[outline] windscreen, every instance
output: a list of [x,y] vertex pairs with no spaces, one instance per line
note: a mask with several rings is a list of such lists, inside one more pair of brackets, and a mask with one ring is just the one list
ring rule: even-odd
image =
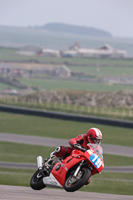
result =
[[99,156],[102,160],[103,158],[103,151],[102,147],[98,144],[94,144],[88,143],[88,145],[90,145]]

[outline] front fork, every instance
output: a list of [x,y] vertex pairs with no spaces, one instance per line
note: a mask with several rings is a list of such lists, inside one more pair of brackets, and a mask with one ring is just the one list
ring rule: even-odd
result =
[[82,160],[74,173],[73,177],[75,177],[76,179],[78,172],[79,174],[80,169],[84,162],[84,160]]

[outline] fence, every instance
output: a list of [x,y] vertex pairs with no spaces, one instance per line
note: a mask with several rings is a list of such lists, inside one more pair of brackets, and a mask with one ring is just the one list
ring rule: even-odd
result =
[[4,112],[22,114],[28,115],[32,115],[44,117],[60,119],[65,120],[77,121],[82,122],[94,123],[107,125],[114,126],[118,126],[128,128],[133,128],[133,122],[120,120],[115,120],[104,118],[93,117],[77,115],[71,114],[63,113],[48,111],[44,111],[32,109],[21,108],[8,106],[4,106],[0,105],[0,111]]
[[32,100],[25,102],[25,101],[20,99],[16,96],[0,96],[0,103],[2,103],[11,105],[28,107],[33,108],[39,108],[45,110],[57,111],[71,113],[89,115],[96,116],[111,117],[127,119],[132,119],[133,117],[133,108],[127,108],[129,107],[124,108],[120,108],[94,107],[90,107],[82,105],[76,105],[53,102],[55,103],[43,103],[40,98],[39,102],[34,101],[36,100]]

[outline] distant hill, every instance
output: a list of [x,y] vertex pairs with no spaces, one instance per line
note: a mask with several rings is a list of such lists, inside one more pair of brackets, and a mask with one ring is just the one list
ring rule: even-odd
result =
[[118,49],[122,49],[127,51],[129,57],[133,58],[133,38],[124,38],[107,36],[103,37],[95,36],[95,37],[83,34],[72,34],[68,32],[67,33],[54,31],[48,31],[44,28],[47,24],[45,26],[25,27],[4,26],[0,25],[0,46],[7,47],[16,47],[18,48],[29,45],[39,46],[42,48],[46,49],[46,48],[50,49],[63,50],[67,50],[70,46],[76,42],[78,42],[82,48],[90,48],[95,49],[100,47],[104,45],[104,44],[108,44],[112,46],[113,48]]
[[42,28],[49,31],[62,32],[66,33],[75,34],[85,35],[97,37],[112,37],[112,36],[109,32],[99,29],[91,27],[79,26],[66,24],[60,23],[49,23],[45,25]]

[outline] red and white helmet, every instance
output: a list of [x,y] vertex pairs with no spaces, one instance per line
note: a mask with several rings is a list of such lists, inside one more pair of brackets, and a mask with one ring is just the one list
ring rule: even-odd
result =
[[99,144],[101,142],[102,138],[102,132],[97,128],[90,128],[87,133],[87,137],[88,141],[89,142],[93,144]]

